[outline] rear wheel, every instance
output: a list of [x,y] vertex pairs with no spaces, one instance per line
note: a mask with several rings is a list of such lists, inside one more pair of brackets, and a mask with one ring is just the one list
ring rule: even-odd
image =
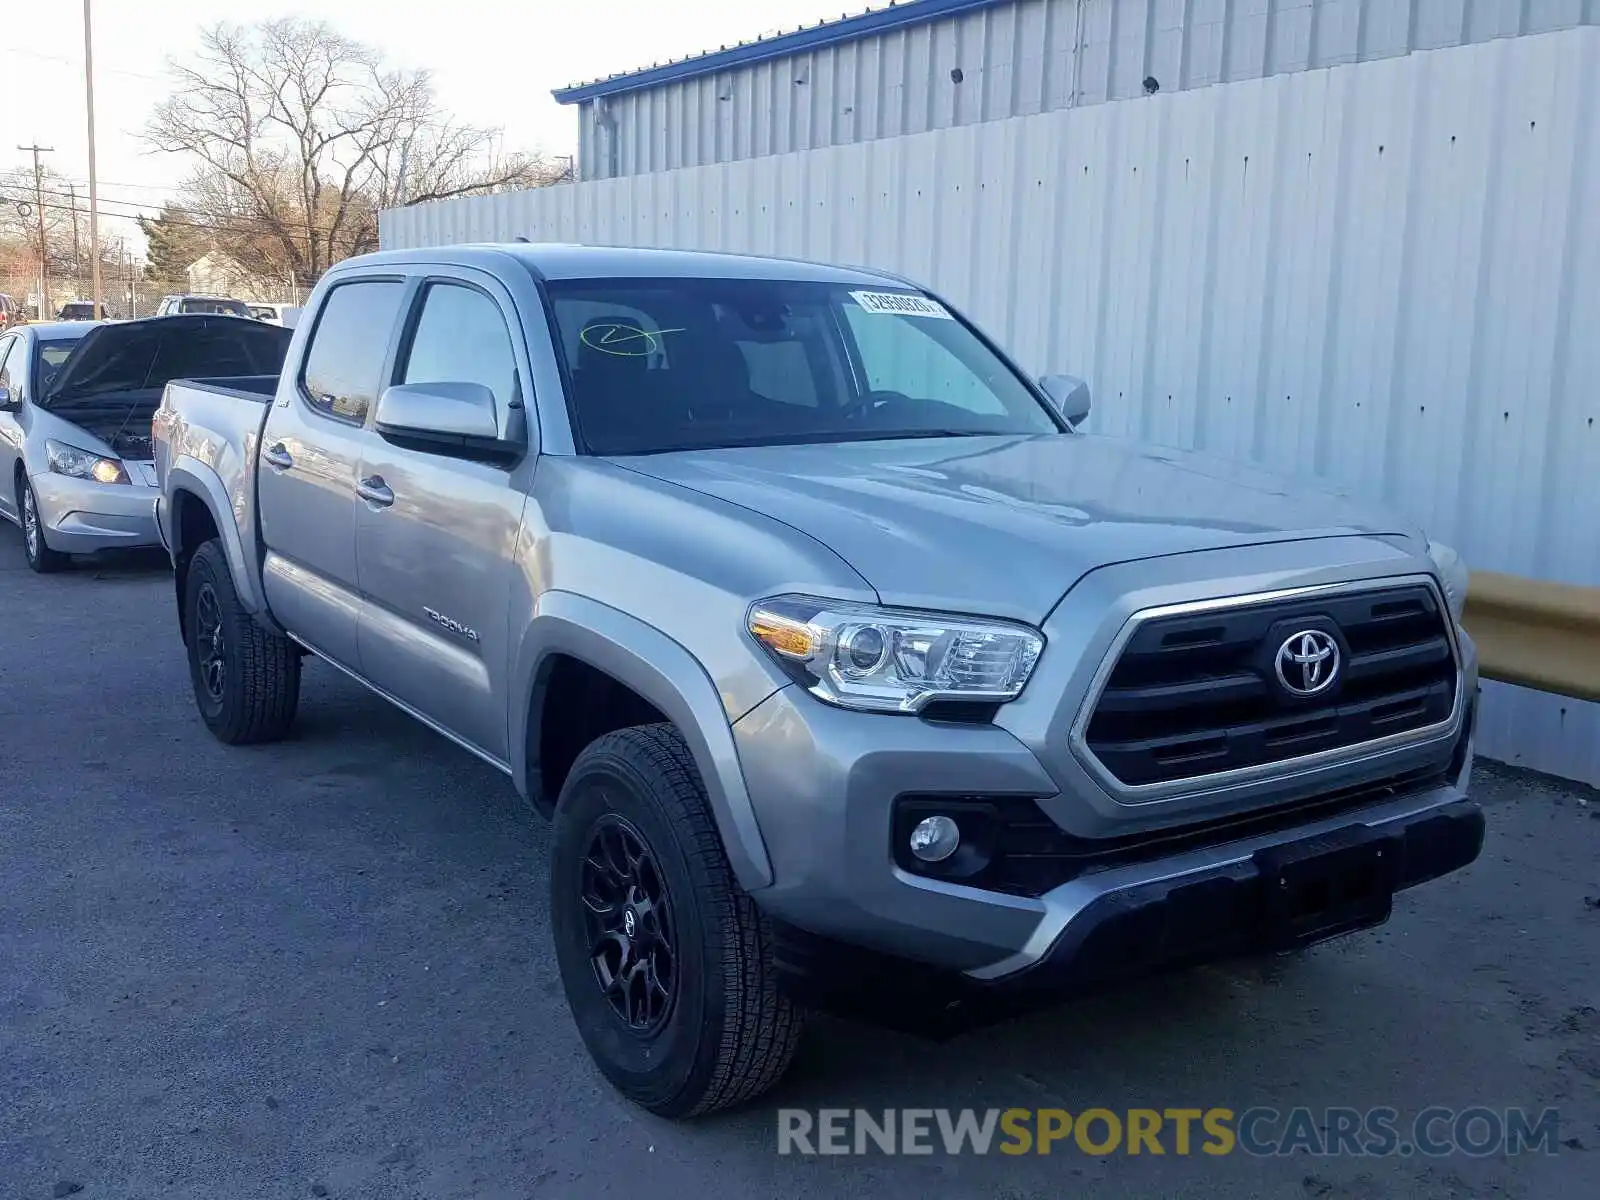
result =
[[553,931],[563,985],[580,1034],[601,1071],[627,1098],[660,1115],[679,1118],[706,1114],[753,1099],[778,1082],[793,1057],[802,1027],[801,1011],[777,990],[768,922],[732,877],[693,759],[678,731],[660,723],[605,734],[582,752],[568,775],[555,816],[551,871]]
[[240,604],[221,544],[213,539],[201,545],[190,562],[185,589],[185,631],[194,692],[201,716],[215,737],[228,745],[273,741],[283,738],[292,724],[297,707],[301,664],[298,649],[285,637],[271,633],[256,622]]
[[53,550],[46,544],[36,496],[30,482],[25,478],[19,477],[17,498],[21,519],[26,560],[31,569],[38,573],[51,573],[64,569],[70,562],[69,556]]

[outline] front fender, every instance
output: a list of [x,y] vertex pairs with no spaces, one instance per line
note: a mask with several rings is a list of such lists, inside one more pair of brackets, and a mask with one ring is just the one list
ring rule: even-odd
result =
[[181,558],[196,548],[181,545],[181,515],[172,500],[180,490],[189,492],[208,508],[223,545],[240,603],[253,615],[264,618],[268,615],[255,556],[246,549],[228,491],[219,475],[212,467],[189,455],[181,455],[169,466],[157,510],[160,533],[176,568]]
[[644,697],[678,727],[697,763],[726,853],[738,881],[747,892],[772,884],[771,866],[748,793],[724,705],[711,678],[688,650],[659,630],[622,611],[572,592],[548,591],[539,598],[536,611],[517,648],[512,676],[514,704],[511,744],[514,780],[524,795],[531,795],[526,735],[534,681],[543,660],[552,653],[565,653],[601,670]]

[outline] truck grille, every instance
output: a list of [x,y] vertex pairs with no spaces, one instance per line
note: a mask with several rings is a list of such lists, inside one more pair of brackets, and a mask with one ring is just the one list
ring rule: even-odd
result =
[[[1099,696],[1085,732],[1086,747],[1115,779],[1128,786],[1167,784],[1342,749],[1440,724],[1450,717],[1456,701],[1457,667],[1444,614],[1434,587],[1417,583],[1375,590],[1298,597],[1268,603],[1152,617],[1140,623],[1125,645]],[[1309,671],[1295,656],[1313,658],[1331,644],[1335,649]]]

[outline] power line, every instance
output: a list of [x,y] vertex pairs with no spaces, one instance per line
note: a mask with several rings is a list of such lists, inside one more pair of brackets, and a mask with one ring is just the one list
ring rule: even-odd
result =
[[[142,217],[169,226],[197,229],[213,233],[233,233],[251,235],[267,234],[275,236],[284,230],[300,233],[326,234],[328,230],[301,222],[288,220],[276,221],[272,218],[238,215],[213,223],[186,220],[161,216],[147,217],[140,213],[112,213],[108,215],[127,220],[136,220]],[[69,213],[76,211],[72,205],[41,201],[38,206],[45,210]],[[68,194],[44,190],[46,194],[65,198]],[[8,202],[16,203],[19,199],[14,195],[3,198]],[[238,222],[255,223],[252,227]],[[108,201],[104,203],[126,203],[119,201]]]
[[[46,54],[41,52],[15,47],[0,47],[0,53],[29,57],[41,60],[64,63],[76,67],[81,67],[83,61],[69,56]],[[101,67],[100,71],[137,78],[159,83],[170,84],[171,80],[163,77],[125,69],[108,67]]]

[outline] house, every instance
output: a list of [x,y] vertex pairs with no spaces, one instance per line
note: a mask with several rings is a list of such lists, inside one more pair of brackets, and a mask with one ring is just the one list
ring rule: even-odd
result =
[[264,280],[248,271],[226,253],[213,250],[191,263],[186,270],[188,290],[195,293],[225,295],[246,299],[262,298],[283,285]]

